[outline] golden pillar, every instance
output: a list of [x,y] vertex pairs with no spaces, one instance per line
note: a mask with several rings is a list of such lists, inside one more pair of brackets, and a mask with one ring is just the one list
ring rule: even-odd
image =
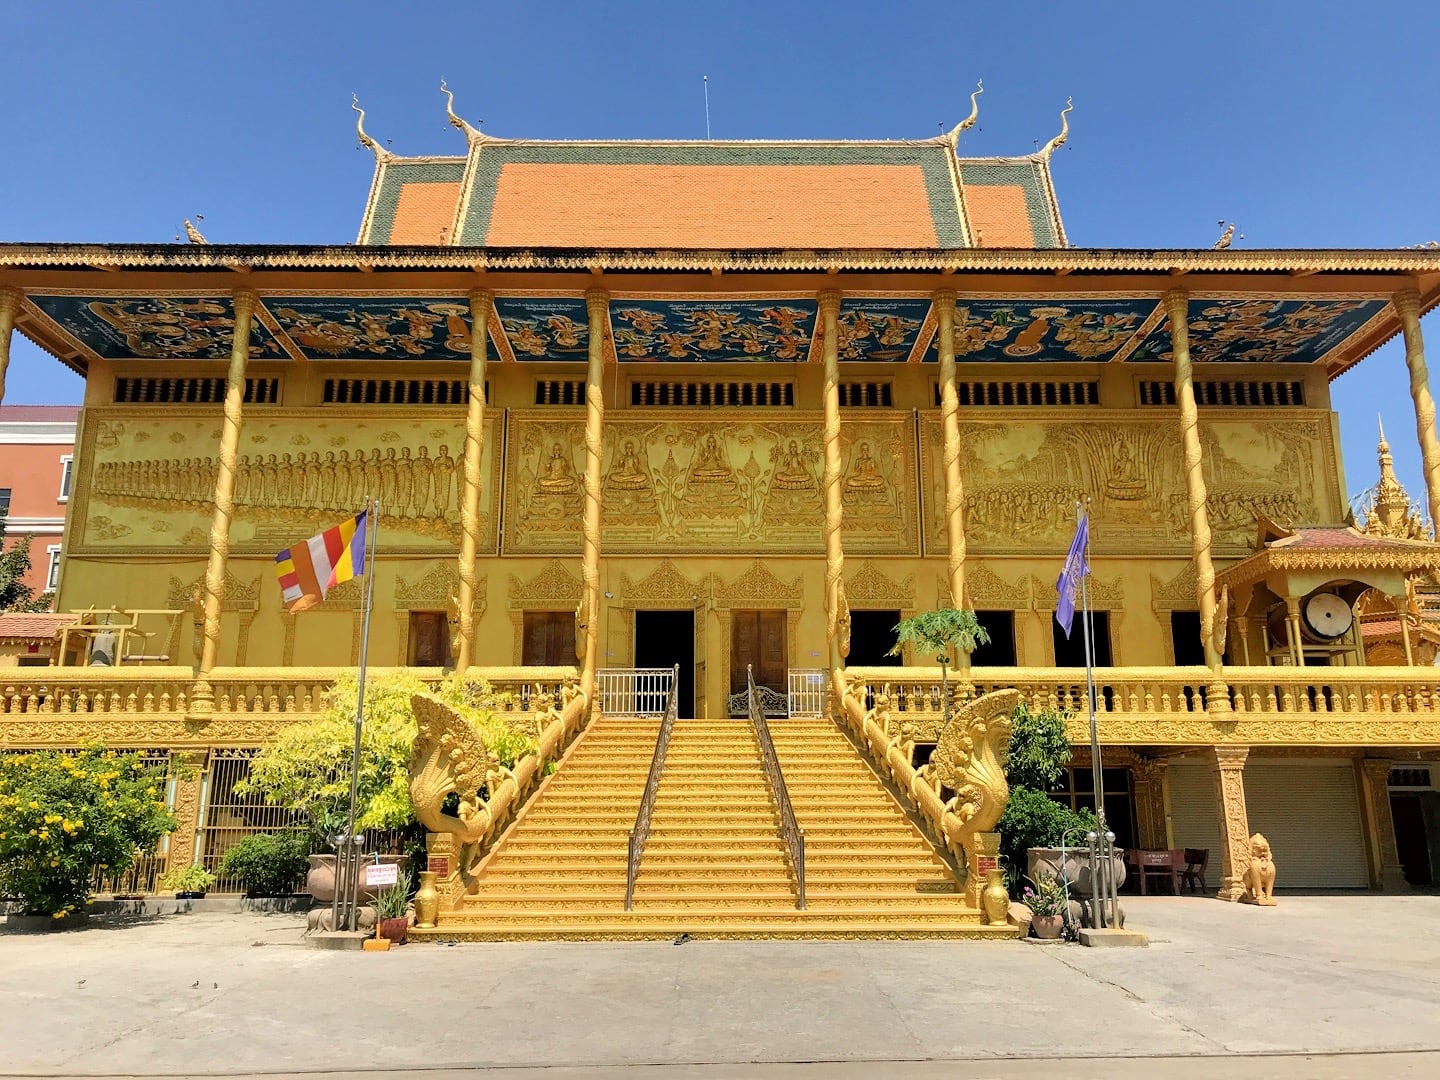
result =
[[166,863],[166,871],[187,867],[199,861],[198,839],[203,823],[202,795],[208,756],[207,750],[188,750],[171,753],[171,769],[175,784],[172,811],[177,821],[177,827],[169,836]]
[[848,653],[848,612],[843,583],[844,558],[842,537],[843,515],[839,398],[838,323],[841,295],[838,291],[828,290],[818,295],[823,339],[824,380],[823,385],[823,477],[825,568],[825,603],[830,666],[832,671],[840,670]]
[[197,680],[191,700],[191,714],[197,717],[205,717],[213,707],[213,691],[207,678],[218,662],[225,575],[228,561],[230,529],[233,517],[233,496],[236,480],[238,447],[243,419],[243,405],[252,323],[258,298],[251,290],[237,290],[234,295],[234,323],[232,335],[232,349],[223,408],[223,420],[213,501],[214,507],[210,532],[210,548],[204,583],[204,630]]
[[471,317],[470,368],[463,463],[464,486],[461,509],[462,532],[458,557],[459,588],[456,600],[458,608],[458,636],[455,665],[456,672],[464,673],[473,661],[476,564],[480,530],[479,504],[481,491],[481,472],[484,442],[485,383],[488,321],[493,308],[493,295],[486,290],[473,290],[469,295]]
[[1222,882],[1216,897],[1232,902],[1240,899],[1244,892],[1243,875],[1249,863],[1249,831],[1243,775],[1244,766],[1248,757],[1249,747],[1217,747],[1212,748],[1211,768],[1221,829]]
[[1409,598],[1405,595],[1400,595],[1392,598],[1392,602],[1398,618],[1400,626],[1406,666],[1415,666],[1415,660],[1412,639],[1410,631],[1410,615]]
[[1388,784],[1392,764],[1391,760],[1366,758],[1359,761],[1359,776],[1365,820],[1369,874],[1372,888],[1387,892],[1406,892],[1411,890],[1405,878],[1398,854]]
[[589,328],[586,398],[584,501],[582,524],[583,550],[582,570],[583,588],[580,610],[577,617],[577,650],[582,660],[582,685],[588,701],[595,702],[594,681],[597,663],[600,596],[600,549],[603,430],[604,409],[603,384],[609,295],[604,289],[593,289],[586,293]]
[[6,378],[10,356],[10,346],[16,317],[19,310],[22,294],[18,289],[7,287],[0,287],[0,402],[3,402]]
[[1410,390],[1415,409],[1417,429],[1427,493],[1427,507],[1432,521],[1440,528],[1440,444],[1436,432],[1436,409],[1430,390],[1419,317],[1420,299],[1418,291],[1409,288],[1394,295],[1392,303],[1401,321],[1410,378]]
[[1182,290],[1172,290],[1164,295],[1172,342],[1175,367],[1174,384],[1181,426],[1183,460],[1192,536],[1192,559],[1196,577],[1197,598],[1207,665],[1215,670],[1221,662],[1216,645],[1220,629],[1214,626],[1216,603],[1214,592],[1215,573],[1211,554],[1212,536],[1208,517],[1206,488],[1188,339],[1188,295]]
[[[963,510],[964,495],[960,459],[959,410],[954,347],[954,321],[956,310],[956,298],[953,291],[942,290],[934,293],[933,302],[938,318],[937,341],[939,356],[945,495],[945,516],[947,535],[948,578],[952,607],[958,609],[964,607],[964,568],[966,549]],[[959,661],[968,667],[968,656],[962,656]]]
[[1285,599],[1286,608],[1287,642],[1293,666],[1301,667],[1305,665],[1300,604],[1301,598],[1288,595]]

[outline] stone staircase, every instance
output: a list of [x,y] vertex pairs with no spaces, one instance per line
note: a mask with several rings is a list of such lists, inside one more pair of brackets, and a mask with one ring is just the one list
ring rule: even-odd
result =
[[606,717],[596,720],[479,868],[479,888],[432,931],[415,931],[418,937],[483,940],[594,939],[663,939],[685,933],[697,938],[799,938],[1008,937],[1014,928],[985,926],[979,912],[966,906],[952,873],[842,733],[829,720],[777,719],[770,726],[798,821],[806,834],[807,908],[796,910],[796,890],[753,730],[746,720],[676,720],[630,912],[624,909],[628,836],[646,781],[660,720]]

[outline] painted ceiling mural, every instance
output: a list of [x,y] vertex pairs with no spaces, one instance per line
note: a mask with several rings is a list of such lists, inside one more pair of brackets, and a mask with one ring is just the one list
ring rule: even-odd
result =
[[[1141,329],[1157,305],[1150,299],[1099,299],[1067,301],[1053,298],[968,301],[962,298],[957,304],[955,331],[956,360],[963,363],[1004,362],[1105,362],[1113,358]],[[929,362],[938,361],[938,345],[932,341],[925,358]]]
[[587,308],[583,298],[538,298],[498,297],[494,303],[507,341],[515,359],[521,361],[585,361],[588,355],[589,333]]
[[[139,357],[153,359],[229,359],[234,322],[233,300],[229,297],[86,297],[32,294],[27,298],[61,327],[104,359]],[[285,358],[285,353],[273,336],[257,318],[252,325],[250,353],[252,359]]]
[[424,359],[469,360],[470,339],[469,306],[465,298],[370,297],[366,298],[323,297],[265,297],[266,307],[295,346],[310,359]]
[[930,307],[929,300],[891,299],[857,299],[843,300],[837,322],[838,356],[841,361],[902,362],[908,360],[927,326],[926,322]]
[[802,363],[807,359],[813,335],[818,304],[812,299],[665,301],[612,299],[610,316],[616,352],[619,362],[773,361]]
[[[1385,300],[1299,300],[1209,299],[1191,298],[1189,312],[1190,344],[1192,362],[1253,362],[1276,361],[1310,364],[1321,359],[1362,327],[1386,306]],[[1133,362],[1173,360],[1171,336],[1163,319],[1127,359]]]

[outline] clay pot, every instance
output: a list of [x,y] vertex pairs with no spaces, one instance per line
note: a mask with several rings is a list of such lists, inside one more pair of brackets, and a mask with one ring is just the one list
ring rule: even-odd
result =
[[417,928],[430,928],[435,926],[438,913],[439,895],[436,885],[439,874],[428,870],[419,872],[420,886],[413,899]]
[[1030,924],[1036,937],[1043,940],[1053,940],[1059,938],[1064,924],[1064,915],[1038,915],[1033,917]]
[[[1089,898],[1092,894],[1090,857],[1088,848],[1066,848],[1062,860],[1060,848],[1029,848],[1027,852],[1027,876],[1033,881],[1038,881],[1043,876],[1062,877],[1069,882],[1069,892],[1072,897]],[[1112,871],[1117,892],[1126,880],[1126,867],[1124,859],[1124,849],[1116,848],[1112,863]]]
[[[309,858],[309,864],[304,891],[312,895],[317,902],[327,905],[333,901],[335,886],[335,856],[327,854],[311,854]],[[364,865],[362,867],[360,898],[362,902],[376,899],[378,892],[390,886],[367,887]],[[409,855],[381,855],[378,860],[382,864],[396,864],[402,877],[409,860]],[[373,865],[374,858],[365,860],[366,865]]]
[[1005,885],[1003,869],[995,868],[987,872],[986,884],[981,896],[982,906],[988,925],[999,925],[1007,923],[1010,900],[1008,890]]
[[408,919],[402,916],[394,918],[387,918],[380,920],[378,932],[380,938],[389,940],[394,944],[400,944],[406,941],[408,925]]

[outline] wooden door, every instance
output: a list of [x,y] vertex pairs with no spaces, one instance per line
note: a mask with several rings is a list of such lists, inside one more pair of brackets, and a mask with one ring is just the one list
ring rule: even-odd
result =
[[451,662],[448,618],[443,611],[412,611],[409,616],[409,654],[408,661],[411,666],[428,667],[447,667]]
[[788,679],[788,619],[786,610],[766,610],[746,611],[732,611],[732,631],[730,673],[731,694],[743,692],[747,687],[747,666],[752,667],[756,686],[766,686],[780,694],[786,694]]
[[576,629],[574,612],[566,611],[530,611],[523,614],[522,664],[526,666],[573,666],[575,662]]

